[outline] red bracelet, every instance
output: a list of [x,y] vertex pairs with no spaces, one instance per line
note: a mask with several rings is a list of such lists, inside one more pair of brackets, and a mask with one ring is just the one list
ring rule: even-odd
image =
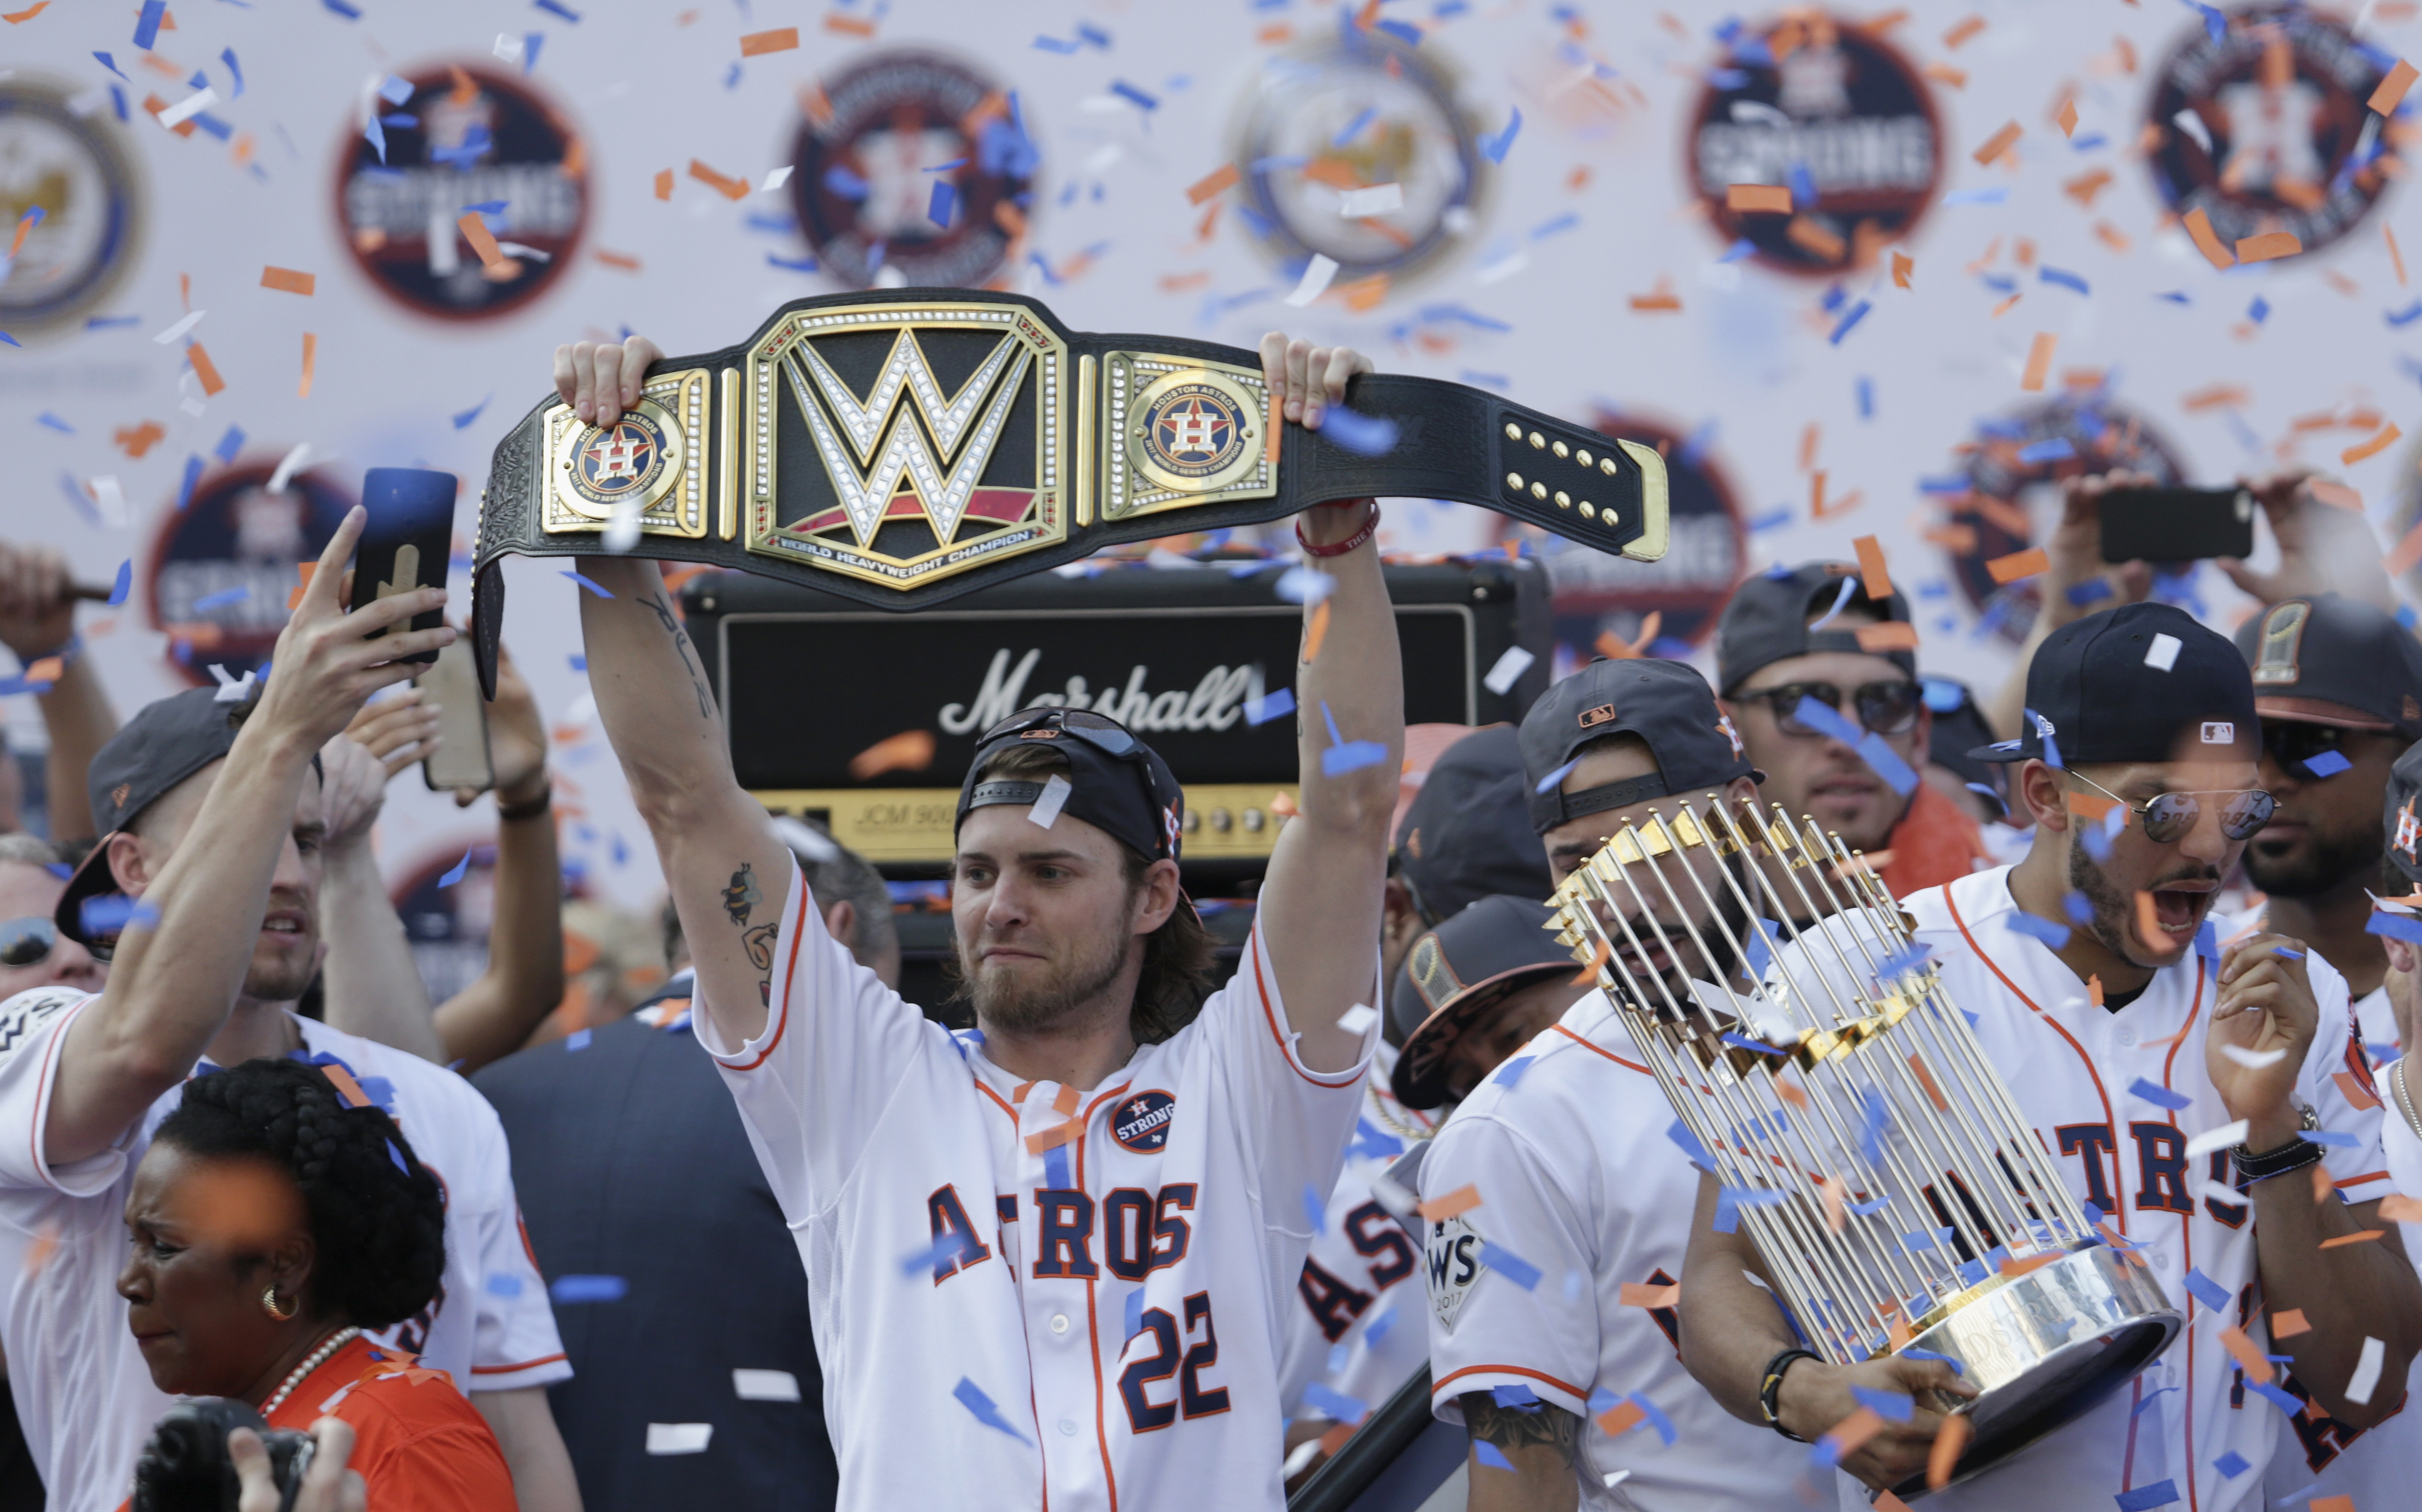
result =
[[[1307,554],[1318,558],[1329,558],[1345,555],[1374,539],[1380,523],[1380,509],[1376,498],[1363,500],[1370,506],[1368,518],[1360,529],[1343,541],[1325,545],[1313,544],[1305,536],[1298,517],[1295,528],[1298,543]],[[1335,507],[1333,501],[1315,507]]]

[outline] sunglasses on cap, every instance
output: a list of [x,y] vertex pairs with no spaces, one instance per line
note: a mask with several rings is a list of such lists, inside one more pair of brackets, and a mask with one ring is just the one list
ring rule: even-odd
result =
[[[1906,679],[1868,683],[1848,691],[1864,729],[1883,735],[1899,735],[1913,729],[1923,699],[1920,684]],[[1736,693],[1735,701],[1763,701],[1769,705],[1779,727],[1787,734],[1809,737],[1825,733],[1801,721],[1797,712],[1803,698],[1812,698],[1837,712],[1842,708],[1844,690],[1836,685],[1820,682],[1802,682]]]
[[2135,816],[2148,841],[2164,845],[2185,838],[2200,822],[2203,796],[2224,799],[2219,809],[2221,832],[2231,842],[2244,841],[2261,829],[2273,817],[2276,806],[2274,797],[2265,790],[2221,790],[2205,793],[2174,792],[2159,795],[2145,804],[2133,805],[2073,770],[2066,774],[2129,810]]
[[0,922],[0,966],[18,968],[34,966],[45,960],[56,945],[57,934],[55,923],[49,918],[28,917]]
[[2334,726],[2282,719],[2265,719],[2261,725],[2263,749],[2285,770],[2299,779],[2309,775],[2303,764],[2322,752],[2344,750],[2346,730]]
[[984,732],[978,742],[980,746],[1020,732],[1044,729],[1056,730],[1083,740],[1115,758],[1128,758],[1140,749],[1141,744],[1127,729],[1105,717],[1086,711],[1054,707],[1028,710],[1003,720]]

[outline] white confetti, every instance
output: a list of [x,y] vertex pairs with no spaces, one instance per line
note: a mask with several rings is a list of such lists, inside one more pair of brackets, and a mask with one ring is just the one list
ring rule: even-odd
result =
[[780,190],[789,181],[793,172],[793,165],[785,164],[769,170],[763,180],[760,193],[769,193]]
[[96,476],[90,480],[90,487],[100,513],[107,526],[114,528],[124,528],[130,524],[126,497],[118,479],[114,476]]
[[2166,672],[2172,669],[2182,644],[2178,638],[2168,634],[2157,633],[2144,659],[2144,664]]
[[2384,1344],[2376,1337],[2366,1336],[2357,1366],[2346,1388],[2345,1395],[2349,1401],[2358,1404],[2368,1404],[2383,1369]]
[[1383,1174],[1371,1177],[1369,1184],[1374,1199],[1401,1221],[1409,1221],[1420,1200],[1414,1192],[1397,1181]]
[[1482,266],[1475,275],[1476,281],[1484,286],[1492,285],[1525,270],[1529,265],[1529,254],[1518,250]]
[[311,449],[308,442],[298,444],[285,455],[275,470],[266,490],[273,495],[284,493],[294,474],[303,468],[310,455]]
[[2193,108],[2182,108],[2176,113],[2172,118],[2175,125],[2185,134],[2198,144],[2208,157],[2212,153],[2212,143],[2206,125]]
[[1282,1480],[1290,1480],[1309,1466],[1321,1448],[1321,1441],[1318,1437],[1305,1440],[1289,1452],[1282,1465]]
[[652,1423],[647,1425],[646,1452],[651,1455],[676,1455],[702,1453],[707,1449],[715,1425],[703,1423],[667,1424]]
[[248,669],[239,681],[222,664],[209,664],[208,669],[218,684],[213,702],[240,702],[248,697],[256,682],[256,672]]
[[644,506],[639,498],[635,496],[617,501],[612,508],[602,540],[606,551],[617,554],[627,553],[638,543],[640,533],[640,518]]
[[1484,678],[1484,684],[1491,692],[1502,696],[1510,692],[1516,683],[1535,662],[1534,654],[1520,646],[1509,646]]
[[1360,1036],[1380,1017],[1377,1010],[1367,1004],[1358,1003],[1340,1015],[1336,1022],[1339,1029],[1351,1035]]
[[493,55],[510,63],[518,63],[523,55],[525,44],[522,38],[500,33],[495,39],[492,48]]
[[2240,1120],[2194,1137],[2186,1145],[2185,1154],[2189,1160],[2199,1155],[2244,1142],[2248,1134],[2248,1123],[2244,1120]]
[[207,310],[195,310],[157,334],[152,339],[156,344],[167,345],[181,338],[195,327],[206,316]]
[[1345,218],[1357,218],[1380,214],[1400,210],[1404,204],[1401,183],[1390,182],[1345,191],[1340,196],[1339,214]]
[[1305,307],[1318,298],[1328,288],[1340,266],[1335,260],[1324,255],[1315,253],[1308,263],[1296,290],[1285,298],[1284,303],[1292,307]]
[[520,243],[510,241],[499,241],[498,247],[501,252],[512,257],[525,258],[543,262],[551,261],[553,254]]
[[183,100],[158,112],[157,118],[164,128],[175,129],[217,102],[219,98],[213,87],[204,86],[200,90]]
[[786,1370],[736,1368],[732,1372],[735,1393],[742,1400],[801,1401],[801,1391],[795,1375]]
[[2264,1051],[2252,1051],[2238,1046],[2223,1044],[2220,1047],[2223,1054],[2235,1063],[2250,1069],[2259,1069],[2275,1063],[2284,1059],[2288,1053],[2284,1047]]
[[1046,829],[1052,827],[1073,791],[1073,786],[1061,775],[1054,773],[1047,780],[1041,794],[1030,807],[1029,817],[1031,822]]

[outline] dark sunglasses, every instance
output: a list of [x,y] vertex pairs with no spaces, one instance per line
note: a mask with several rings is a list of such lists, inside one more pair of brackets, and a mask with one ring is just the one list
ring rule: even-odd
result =
[[2337,727],[2299,721],[2265,720],[2261,726],[2263,748],[2280,766],[2291,775],[2301,779],[2309,775],[2304,764],[2322,752],[2343,752],[2347,732]]
[[2273,817],[2276,805],[2273,796],[2264,790],[2225,790],[2202,794],[2179,792],[2163,793],[2141,806],[2132,805],[2073,770],[2068,774],[2133,812],[2147,840],[2165,845],[2186,837],[2201,820],[2203,795],[2223,799],[2219,811],[2222,833],[2231,842],[2243,841],[2259,831]]
[[[1869,683],[1849,691],[1863,728],[1882,735],[1899,735],[1913,729],[1923,699],[1920,685],[1908,679]],[[1763,701],[1770,705],[1777,724],[1786,734],[1811,736],[1826,733],[1801,721],[1797,712],[1803,698],[1811,698],[1839,713],[1845,690],[1831,683],[1807,682],[1747,691],[1735,695],[1738,701]]]
[[57,933],[54,921],[46,918],[24,918],[0,922],[0,966],[18,968],[34,966],[46,959],[56,944]]
[[1138,750],[1141,745],[1126,728],[1102,716],[1087,711],[1049,707],[1027,710],[1003,720],[987,730],[980,739],[979,745],[1011,734],[1033,729],[1055,729],[1083,740],[1115,758],[1126,758]]

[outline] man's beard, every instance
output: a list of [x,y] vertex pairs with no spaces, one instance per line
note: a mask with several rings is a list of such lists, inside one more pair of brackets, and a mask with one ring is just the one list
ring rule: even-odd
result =
[[[2147,937],[2132,944],[2137,913],[2134,898],[2117,888],[2080,843],[2071,845],[2068,876],[2072,889],[2089,901],[2093,917],[2082,927],[2110,952],[2137,966],[2151,966],[2133,955],[2134,949],[2150,950],[2170,942],[2165,931],[2159,941]],[[2191,880],[2219,880],[2219,873],[2208,867],[2160,878],[2157,887]]]
[[2266,859],[2253,843],[2244,852],[2244,866],[2249,879],[2267,895],[2293,899],[2316,897],[2334,891],[2351,880],[2369,878],[2381,872],[2384,852],[2384,827],[2375,815],[2374,822],[2351,833],[2325,836],[2317,830],[2309,830],[2304,856]]
[[318,973],[318,951],[315,942],[304,936],[291,937],[309,943],[313,947],[297,956],[282,953],[265,961],[258,952],[249,965],[241,995],[257,1002],[288,1003],[301,999]]
[[959,970],[963,993],[974,1008],[980,1022],[1014,1034],[1036,1034],[1061,1026],[1074,1009],[1102,995],[1125,969],[1130,935],[1123,929],[1107,931],[1090,941],[1074,955],[1039,975],[1029,973],[1023,977],[1007,968],[992,968],[970,958],[966,943],[960,946]]
[[[1720,985],[1731,982],[1741,957],[1729,941],[1747,938],[1747,913],[1729,886],[1710,887],[1715,904],[1714,918],[1696,923],[1697,943],[1693,942],[1691,929],[1679,923],[1668,924],[1639,913],[1628,917],[1628,936],[1620,922],[1607,935],[1611,949],[1621,953],[1634,937],[1644,947],[1654,948],[1661,937],[1672,965],[1656,974],[1671,998],[1686,1014],[1693,1011],[1697,1000],[1690,983],[1697,979]],[[1637,984],[1649,995],[1645,1005],[1662,1015],[1672,1010],[1655,981],[1642,981]],[[1623,974],[1642,975],[1641,966],[1620,957],[1616,964]]]

